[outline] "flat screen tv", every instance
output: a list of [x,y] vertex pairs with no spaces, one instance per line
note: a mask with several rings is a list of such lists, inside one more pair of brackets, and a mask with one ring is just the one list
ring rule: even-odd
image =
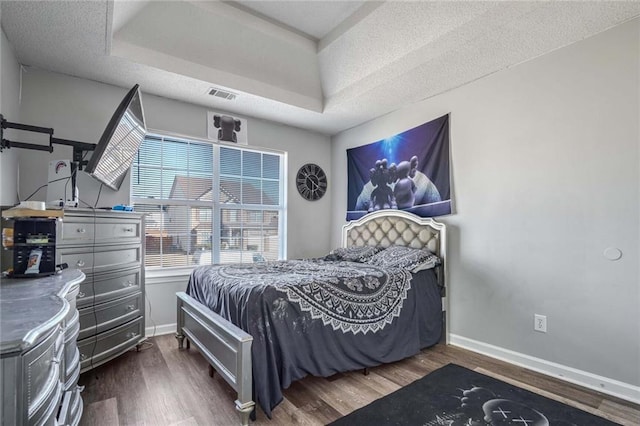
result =
[[113,190],[118,190],[137,153],[138,149],[146,134],[146,127],[142,102],[138,83],[127,93],[111,118],[98,143],[85,169],[88,174]]

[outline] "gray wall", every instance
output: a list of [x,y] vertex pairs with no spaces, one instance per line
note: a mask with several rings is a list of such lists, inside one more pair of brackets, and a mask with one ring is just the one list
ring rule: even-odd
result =
[[[302,163],[314,160],[329,172],[329,195],[316,203],[305,202],[295,193],[294,180],[289,181],[288,257],[318,256],[339,243],[339,231],[346,209],[346,148],[372,142],[450,112],[455,214],[441,219],[449,225],[449,278],[452,312],[451,328],[454,334],[640,386],[640,311],[638,258],[639,224],[639,39],[640,24],[635,20],[602,34],[409,107],[337,135],[329,146],[326,136],[250,118],[248,125],[251,144],[288,151],[288,173],[292,176]],[[23,100],[19,111],[11,111],[17,105],[18,67],[2,34],[2,112],[26,123],[54,127],[58,137],[95,142],[126,89],[33,69],[24,74]],[[151,96],[143,96],[150,128],[205,137],[205,108]],[[154,311],[146,326],[175,323],[175,291],[184,289],[184,276],[149,279],[146,293]],[[47,161],[70,157],[70,150],[58,147],[53,155],[19,149],[20,191],[23,197],[46,181]],[[0,153],[3,196],[13,192],[13,153]],[[118,193],[104,189],[100,205],[128,202],[128,181]],[[81,198],[93,204],[98,185],[89,178],[80,179]],[[549,333],[541,334],[532,331],[533,313],[547,314]],[[621,260],[613,263],[602,256],[605,247],[617,247],[624,252]]]
[[[115,109],[129,88],[120,88],[87,80],[35,69],[27,69],[24,74],[21,111],[21,119],[26,123],[54,128],[56,137],[92,143],[96,143]],[[327,136],[287,126],[247,117],[249,145],[288,152],[288,175],[294,175],[300,166],[307,162],[315,162],[330,172],[330,144]],[[326,231],[329,225],[330,195],[316,202],[309,202],[302,199],[297,193],[294,180],[289,180],[288,190],[288,257],[293,258],[314,256],[326,253],[329,248],[330,237]],[[146,121],[148,128],[206,139],[206,114],[207,108],[145,94],[142,87]],[[47,170],[48,162],[55,159],[71,158],[71,148],[56,145],[53,153],[20,150],[20,194],[28,194],[47,181]],[[118,203],[129,203],[130,188],[128,176],[118,192],[103,187],[98,206],[111,206]],[[94,205],[100,184],[87,175],[79,174],[80,199]],[[44,190],[34,199],[44,200],[46,195]],[[305,232],[298,232],[305,225]]]
[[[12,48],[7,39],[4,31],[0,30],[1,35],[0,46],[0,73],[1,77],[0,88],[0,112],[6,120],[13,122],[20,122],[19,109],[20,68]],[[17,194],[16,194],[18,170],[18,164],[17,160],[18,154],[17,149],[9,149],[0,153],[0,205],[14,205],[17,201]],[[4,137],[10,140],[21,133],[11,130],[7,130]]]
[[[452,179],[455,214],[440,219],[449,225],[449,279],[452,334],[471,339],[635,385],[640,385],[639,199],[639,41],[640,21],[636,19],[599,35],[400,110],[335,136],[332,142],[332,164],[334,179],[345,183],[333,189],[332,242],[337,245],[346,210],[346,149],[385,138],[450,112]],[[533,331],[533,313],[547,315],[549,331],[545,334]],[[607,246],[619,248],[624,256],[615,263],[602,256]]]
[[[21,119],[26,123],[54,128],[56,137],[94,143],[98,140],[111,115],[128,89],[116,87],[70,76],[28,68],[24,73],[21,112]],[[288,164],[287,172],[289,176],[294,176],[300,166],[307,162],[314,162],[325,168],[331,177],[331,145],[328,137],[312,132],[247,117],[249,145],[286,151]],[[288,179],[287,258],[313,257],[328,253],[330,244],[330,236],[327,230],[330,225],[330,194],[317,202],[309,202],[302,199],[295,190],[295,179]],[[146,120],[149,128],[202,138],[206,138],[206,114],[207,108],[145,94],[142,87]],[[165,278],[168,273],[154,274],[150,271],[147,275],[147,297],[152,309],[152,315],[147,322],[147,326],[175,324],[175,292],[185,290],[187,277],[183,273],[169,279]],[[21,150],[19,159],[20,165],[20,194],[28,194],[47,181],[47,170],[48,162],[55,159],[71,158],[71,149],[63,146],[56,146],[53,154]],[[103,187],[98,206],[110,206],[120,203],[129,203],[130,188],[128,176],[118,193]],[[87,175],[81,174],[79,178],[80,199],[92,205],[96,200],[99,184]],[[44,200],[46,195],[44,190],[35,199]]]

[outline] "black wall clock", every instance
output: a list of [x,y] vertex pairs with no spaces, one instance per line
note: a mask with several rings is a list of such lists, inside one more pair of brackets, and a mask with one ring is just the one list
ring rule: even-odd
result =
[[296,178],[296,186],[301,196],[306,199],[312,201],[319,200],[325,193],[327,189],[327,177],[322,168],[315,164],[309,163],[302,166],[298,171]]

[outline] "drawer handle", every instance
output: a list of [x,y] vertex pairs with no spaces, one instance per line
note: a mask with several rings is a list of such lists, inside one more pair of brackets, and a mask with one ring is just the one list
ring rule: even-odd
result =
[[77,296],[79,298],[83,298],[85,297],[85,293],[81,292],[79,292]]
[[136,333],[132,332],[128,333],[127,333],[126,337],[129,339],[130,339],[136,336]]
[[82,234],[86,233],[86,230],[83,228],[77,228],[77,232]]
[[129,311],[131,311],[135,310],[136,306],[135,308],[135,305],[129,305],[125,308]]
[[78,260],[76,264],[79,267],[83,267],[85,264],[86,263],[82,260]]
[[134,285],[135,284],[131,281],[126,281],[128,282],[123,283],[123,287],[130,287]]
[[134,232],[134,229],[132,228],[124,228],[124,231],[127,232]]
[[83,353],[80,354],[80,359],[83,360],[84,360],[88,357]]

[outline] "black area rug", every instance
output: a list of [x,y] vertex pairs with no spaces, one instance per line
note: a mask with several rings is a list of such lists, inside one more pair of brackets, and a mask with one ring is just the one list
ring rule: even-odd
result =
[[444,426],[473,426],[516,425],[521,426],[572,425],[576,426],[593,425],[613,425],[617,424],[596,416],[454,364],[449,364],[424,377],[334,422],[329,426],[378,426],[389,425]]

